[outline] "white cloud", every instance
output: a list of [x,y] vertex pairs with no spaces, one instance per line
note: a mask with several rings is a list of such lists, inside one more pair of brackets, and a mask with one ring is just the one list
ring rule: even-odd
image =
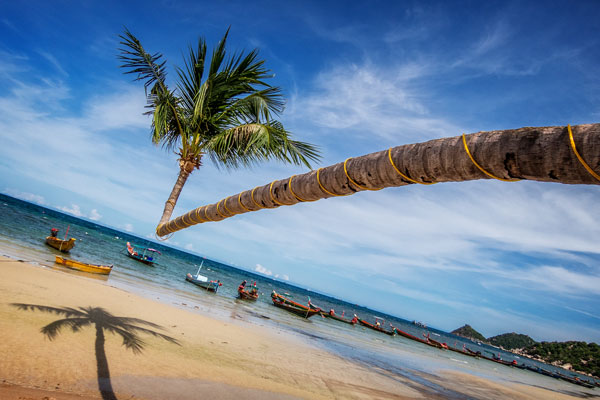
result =
[[259,264],[256,264],[255,271],[257,272],[265,275],[270,276],[273,274],[272,271],[271,271]]
[[521,270],[517,273],[507,273],[503,276],[506,280],[515,282],[525,289],[532,290],[544,290],[553,293],[568,294],[579,296],[600,296],[600,276],[588,273],[580,273],[558,266],[542,266],[533,268],[529,270]]
[[192,243],[188,243],[183,247],[186,249],[191,251],[195,248],[194,247]]
[[43,57],[62,75],[66,77],[69,75],[64,69],[60,63],[56,58],[55,56],[45,51],[39,50],[38,53]]
[[79,205],[75,204],[71,204],[70,208],[66,206],[58,207],[58,209],[66,213],[79,217],[83,216],[83,213],[82,213]]
[[32,193],[24,192],[11,188],[5,188],[4,192],[8,195],[23,200],[42,205],[46,204],[45,198],[43,196],[34,194]]
[[92,220],[96,221],[101,219],[102,217],[95,208],[90,211],[89,219]]
[[133,232],[134,230],[133,225],[129,223],[126,223],[123,227],[123,229],[127,232]]
[[425,75],[424,66],[409,63],[392,67],[381,67],[368,63],[361,65],[340,65],[321,73],[317,79],[311,92],[299,95],[291,105],[291,116],[300,120],[309,120],[315,124],[328,129],[329,134],[343,134],[346,139],[350,129],[354,140],[377,137],[386,141],[395,140],[413,140],[425,137],[431,138],[447,136],[448,132],[459,131],[448,122],[431,116],[422,99],[426,97],[422,87],[419,92],[411,88],[410,81]]

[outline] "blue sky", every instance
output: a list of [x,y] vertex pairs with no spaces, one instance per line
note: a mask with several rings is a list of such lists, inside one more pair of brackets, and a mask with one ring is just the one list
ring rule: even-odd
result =
[[[142,115],[145,91],[118,68],[118,36],[126,25],[150,52],[163,52],[174,78],[174,66],[182,64],[182,53],[202,35],[212,47],[230,25],[230,50],[259,48],[288,100],[281,121],[299,139],[319,145],[323,156],[321,166],[398,145],[479,131],[522,127],[591,123],[600,121],[600,3],[595,1],[561,2],[344,2],[203,2],[199,1],[113,2],[30,1],[0,3],[0,191],[150,238],[178,173],[175,156],[149,144],[150,119]],[[537,340],[583,340],[600,342],[600,213],[596,210],[600,187],[481,180],[462,184],[416,185],[245,214],[221,222],[198,225],[175,234],[168,243],[249,270],[254,270],[411,320],[415,319],[449,331],[467,322],[487,336],[513,331],[529,334]],[[208,162],[187,181],[174,215],[248,189],[307,170],[270,162],[250,170],[220,171]]]

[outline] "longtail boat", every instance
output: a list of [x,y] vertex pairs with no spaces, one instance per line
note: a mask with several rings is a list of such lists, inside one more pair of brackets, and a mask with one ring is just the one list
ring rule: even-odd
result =
[[350,320],[341,316],[338,315],[331,311],[328,313],[321,314],[328,318],[338,321],[349,324],[354,325],[357,323],[358,319],[354,319]]
[[68,240],[62,240],[58,238],[50,236],[49,236],[45,238],[45,243],[50,246],[62,252],[68,252],[74,247],[76,240],[75,238],[71,238]]
[[559,379],[561,379],[571,383],[574,384],[588,388],[595,388],[596,386],[600,386],[597,382],[587,381],[588,380],[583,380],[577,377],[570,377],[560,373],[556,374],[559,375]]
[[442,349],[449,349],[448,345],[446,343],[442,343],[433,339],[431,339],[429,334],[428,332],[426,336],[423,332],[423,335],[427,341],[431,343],[435,346]]
[[201,275],[193,275],[188,272],[186,276],[186,280],[208,291],[216,293],[222,284],[219,280],[209,280]]
[[309,303],[309,305],[307,306],[289,299],[277,293],[273,290],[271,294],[273,300],[274,302],[276,298],[279,302],[289,305],[304,309],[309,310],[317,311],[317,313],[321,313],[322,311],[320,308],[313,306]]
[[588,388],[593,388],[599,385],[595,382],[587,381],[575,376],[568,376],[559,372],[554,372],[546,370],[536,366],[532,366],[524,364],[515,365],[517,368],[524,369],[557,379],[560,379],[576,385],[582,386]]
[[151,265],[155,263],[157,258],[161,253],[157,250],[150,248],[146,248],[141,246],[133,245],[128,241],[126,245],[127,255],[136,260],[146,264]]
[[247,291],[243,289],[238,289],[238,294],[240,299],[255,301],[257,300],[259,296],[258,291],[252,291],[254,290]]
[[210,280],[205,276],[199,274],[200,271],[203,265],[203,260],[195,276],[190,273],[186,273],[186,280],[208,291],[216,293],[222,284],[219,280]]
[[413,340],[424,344],[433,347],[439,348],[438,346],[433,343],[426,340],[418,337],[406,332],[394,327],[394,331],[399,335],[411,340]]
[[382,326],[372,324],[368,322],[357,317],[358,322],[362,325],[370,328],[379,332],[385,333],[386,334],[392,336],[396,335],[396,330],[393,326],[391,331],[389,331],[381,327]]
[[64,258],[60,256],[56,256],[55,262],[58,264],[64,265],[69,268],[85,272],[99,274],[108,275],[112,271],[113,265],[102,265],[90,264],[68,259]]
[[333,309],[331,309],[328,313],[319,307],[311,303],[309,303],[309,307],[312,309],[321,311],[320,312],[321,316],[328,318],[330,318],[341,322],[349,324],[354,325],[358,322],[357,316],[351,320],[343,317],[336,314],[335,313]]
[[518,364],[515,360],[511,361],[507,361],[503,360],[499,357],[494,356],[492,357],[485,356],[485,355],[478,351],[476,352],[466,347],[465,346],[465,350],[472,355],[476,357],[485,359],[494,362],[508,366],[518,366]]
[[272,297],[273,304],[277,307],[281,308],[287,311],[307,319],[315,315],[320,314],[320,311],[312,309],[306,306],[300,307],[290,304],[288,304],[275,297]]

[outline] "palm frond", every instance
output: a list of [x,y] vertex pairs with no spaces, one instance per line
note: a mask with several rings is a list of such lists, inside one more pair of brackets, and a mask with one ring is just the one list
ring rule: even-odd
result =
[[[135,325],[121,324],[120,327],[131,332],[138,332],[147,334],[156,337],[163,339],[171,343],[175,344],[180,345],[178,340],[165,334],[149,329]],[[162,329],[159,325],[155,327]]]
[[197,48],[195,51],[190,45],[187,58],[184,58],[185,69],[177,68],[179,80],[178,88],[181,93],[182,98],[182,102],[187,110],[192,110],[198,107],[197,102],[198,93],[201,91],[202,81],[206,57],[207,45],[203,38],[199,38]]
[[122,338],[124,346],[128,349],[132,350],[136,354],[140,354],[143,349],[145,342],[134,333],[126,329],[120,327],[114,326],[104,326],[104,329],[114,334],[118,334]]
[[219,42],[217,46],[213,51],[210,64],[209,71],[209,76],[215,75],[221,67],[223,60],[225,59],[226,53],[225,49],[228,36],[230,30],[230,26],[225,33],[223,37]]
[[167,150],[171,150],[176,147],[181,136],[186,136],[181,126],[185,127],[187,124],[181,122],[186,118],[179,114],[179,107],[177,107],[178,99],[173,92],[154,91],[153,88],[152,95],[152,114],[153,118],[151,131],[153,144],[162,144]]
[[92,322],[89,318],[68,318],[66,319],[58,320],[51,323],[43,327],[40,331],[45,335],[52,341],[60,332],[63,327],[70,327],[73,332],[78,332],[81,328],[85,326],[89,326]]
[[145,91],[155,83],[159,84],[163,90],[166,90],[165,82],[167,74],[165,68],[166,61],[161,61],[162,54],[158,53],[151,54],[147,53],[137,38],[125,27],[124,35],[119,35],[120,43],[123,47],[119,49],[121,53],[118,58],[122,63],[120,67],[126,69],[125,74],[137,74],[136,80],[140,80],[144,81]]
[[227,130],[213,137],[206,145],[209,154],[215,164],[228,168],[237,168],[241,166],[250,166],[260,162],[275,159],[299,165],[303,164],[310,169],[310,160],[315,161],[319,160],[318,148],[308,143],[291,140],[288,133],[278,121],[270,121],[266,123],[257,123],[243,124]]
[[17,303],[11,303],[12,306],[16,307],[21,310],[26,311],[38,311],[45,312],[58,315],[63,315],[67,317],[85,317],[85,312],[68,307],[63,308],[59,308],[47,306],[31,304]]

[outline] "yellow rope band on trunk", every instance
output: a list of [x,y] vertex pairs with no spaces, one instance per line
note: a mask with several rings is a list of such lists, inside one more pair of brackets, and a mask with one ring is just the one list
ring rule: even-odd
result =
[[184,227],[188,227],[194,224],[192,223],[194,222],[188,223],[185,221],[186,214],[185,214],[181,217],[182,223],[186,226]]
[[394,163],[392,158],[391,153],[392,148],[389,148],[388,153],[388,157],[390,162],[392,166],[399,175],[404,179],[408,181],[413,183],[425,185],[430,185],[438,183],[436,182],[420,182],[413,179],[404,174],[398,169]]
[[474,159],[470,152],[466,142],[466,138],[464,132],[462,135],[462,140],[467,154],[473,163],[479,170],[485,174],[490,177],[501,181],[510,182],[515,182],[521,180],[519,179],[507,179],[498,177],[488,172],[479,165]]
[[202,218],[201,217],[199,213],[199,212],[201,209],[201,207],[200,207],[196,209],[195,213],[196,217],[200,220],[200,223],[202,223],[206,222],[206,220]]
[[263,207],[256,202],[254,198],[254,192],[257,188],[256,186],[253,190],[252,188],[251,194],[251,198],[254,204],[260,209],[264,208],[266,207]]
[[238,202],[241,207],[245,210],[249,212],[251,211],[251,210],[247,208],[242,204],[241,199],[241,194],[243,193],[239,193],[238,198]]
[[159,225],[156,229],[156,232],[155,232],[158,237],[158,231],[164,228],[169,233],[171,233],[169,229],[168,230],[168,226],[164,226],[167,224],[163,224]]
[[230,215],[230,216],[234,216],[235,214],[236,213],[230,212],[232,211],[228,209],[227,204],[226,206],[227,200],[231,197],[228,197],[224,200],[223,205],[223,206],[225,209]]
[[351,183],[355,186],[363,190],[377,191],[382,189],[381,188],[373,189],[369,189],[371,188],[364,187],[355,182],[349,175],[347,170],[347,166],[346,165],[348,160],[352,159],[350,158],[349,158],[344,161],[344,171],[350,183]]
[[216,210],[218,214],[224,218],[227,218],[227,216],[223,214],[219,211],[219,204],[224,200],[220,200],[217,204],[216,206]]
[[172,221],[176,228],[180,229],[184,229],[178,225],[178,223],[177,219],[175,219]]
[[306,200],[296,195],[292,189],[292,181],[295,176],[296,175],[293,175],[289,178],[288,185],[290,193],[299,201],[302,202],[307,202],[310,200]]
[[337,196],[335,197],[344,196],[346,195],[336,194],[331,192],[324,188],[325,187],[321,184],[319,175],[322,168],[321,168],[317,170],[317,181],[321,189],[326,193],[332,196]]
[[276,182],[274,181],[270,184],[269,193],[271,198],[273,202],[281,206],[284,206],[289,204],[280,203],[282,202],[277,201],[273,195],[272,190],[273,184]]
[[580,162],[589,173],[595,178],[600,181],[600,176],[594,172],[590,166],[583,159],[578,152],[576,148],[572,131],[570,124],[568,126],[569,137],[572,149]]
[[210,219],[207,215],[207,207],[209,206],[204,206],[204,215],[208,222],[209,221],[214,222],[214,221]]
[[167,225],[167,229],[168,229],[170,233],[174,233],[175,230],[174,229],[173,225],[176,225],[170,221]]

